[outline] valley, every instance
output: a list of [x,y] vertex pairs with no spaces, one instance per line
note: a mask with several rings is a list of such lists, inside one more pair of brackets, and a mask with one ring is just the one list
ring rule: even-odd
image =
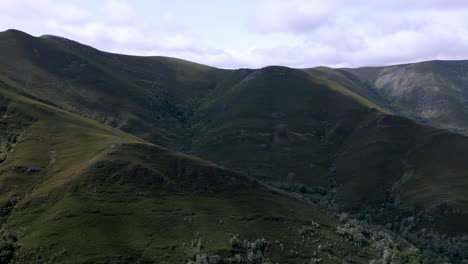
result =
[[[67,39],[50,35],[35,37],[16,30],[0,32],[0,133],[2,141],[0,155],[0,218],[2,226],[0,262],[25,263],[345,263],[463,263],[467,260],[468,180],[467,169],[468,139],[464,134],[466,114],[457,108],[465,82],[463,62],[427,62],[378,68],[336,69],[327,68],[297,69],[279,66],[231,70],[215,68],[169,57],[141,57],[107,53]],[[421,88],[433,91],[420,96]]]

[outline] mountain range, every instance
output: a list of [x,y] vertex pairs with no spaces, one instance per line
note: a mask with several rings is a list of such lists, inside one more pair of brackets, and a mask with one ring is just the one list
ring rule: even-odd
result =
[[220,69],[174,58],[129,56],[104,52],[68,39],[49,35],[37,37],[15,30],[0,32],[0,161],[0,263],[17,263],[288,263],[464,263],[468,258],[468,166],[467,109],[468,61],[433,61],[383,67],[347,68],[334,69],[325,67],[302,69],[274,66],[257,69]]

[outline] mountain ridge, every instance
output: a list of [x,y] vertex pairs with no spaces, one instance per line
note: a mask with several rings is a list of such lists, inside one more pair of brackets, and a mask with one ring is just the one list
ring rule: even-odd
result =
[[[13,70],[0,76],[1,80],[21,89],[25,93],[68,110],[93,118],[154,143],[171,148],[189,152],[253,175],[267,181],[289,181],[300,184],[318,182],[323,188],[335,159],[333,155],[339,155],[349,136],[370,117],[380,120],[398,120],[380,117],[390,112],[380,107],[373,98],[366,98],[366,93],[356,91],[340,84],[306,71],[280,66],[272,66],[259,69],[223,70],[162,58],[128,56],[105,53],[74,42],[69,46],[67,41],[46,40],[15,32],[27,40],[24,46],[32,45],[33,52],[21,48],[18,54],[31,54],[22,57],[24,67],[38,68],[37,74],[30,70],[30,79],[37,79],[28,83],[17,74],[19,68],[14,64],[5,67]],[[38,58],[46,55],[50,58],[46,64]],[[304,163],[313,156],[319,162]],[[252,153],[247,157],[241,153]],[[416,129],[408,133],[417,133]]]
[[[213,163],[158,147],[133,136],[90,119],[9,92],[0,87],[2,155],[0,166],[0,218],[2,226],[2,263],[47,262],[79,263],[90,261],[97,263],[119,263],[138,262],[183,263],[203,252],[218,252],[229,255],[229,232],[253,241],[264,237],[271,241],[271,254],[263,251],[269,258],[286,263],[298,258],[281,254],[281,247],[295,247],[303,256],[313,256],[313,247],[294,244],[301,238],[296,229],[313,221],[317,221],[324,226],[313,231],[327,241],[334,241],[340,250],[335,253],[333,260],[345,259],[344,252],[358,252],[357,248],[342,241],[334,231],[336,220],[316,207],[307,205],[283,192],[270,187],[242,174],[224,169]],[[373,250],[351,258],[359,263],[376,255]],[[243,257],[244,252],[236,249],[237,254]],[[281,221],[293,221],[285,226]],[[281,246],[272,242],[281,240]],[[253,228],[246,227],[246,220]]]
[[[429,256],[433,250],[419,239],[426,228],[456,236],[467,233],[468,205],[466,165],[463,158],[468,154],[468,137],[430,126],[422,119],[404,117],[401,104],[397,107],[369,84],[377,73],[367,76],[365,71],[327,68],[297,69],[280,66],[270,66],[259,69],[225,70],[165,57],[142,57],[112,54],[55,37],[37,38],[17,31],[0,32],[0,109],[3,113],[0,185],[10,186],[10,190],[0,188],[0,201],[7,212],[4,227],[17,233],[23,245],[16,253],[23,262],[50,254],[48,261],[65,261],[71,257],[80,261],[115,262],[157,261],[171,263],[206,257],[229,258],[233,253],[250,254],[249,248],[233,248],[229,241],[239,233],[251,241],[284,241],[288,254],[275,242],[267,256],[282,263],[315,257],[317,246],[327,247],[321,238],[327,238],[343,250],[333,252],[332,263],[350,256],[358,263],[380,258],[381,246],[360,248],[365,240],[352,233],[362,227],[360,221],[379,226],[371,236],[373,240],[383,234],[408,240],[395,246],[394,257],[409,253],[408,258],[418,259],[414,244],[422,249],[420,253]],[[456,259],[463,255],[444,248],[446,256]],[[105,230],[116,232],[120,238],[111,242]],[[20,193],[10,197],[24,185],[32,194]],[[447,243],[461,252],[464,247]],[[59,250],[62,243],[70,255]],[[109,230],[103,223],[110,220]],[[91,229],[82,228],[88,222]],[[64,230],[71,227],[70,236]],[[89,238],[97,240],[87,245]]]

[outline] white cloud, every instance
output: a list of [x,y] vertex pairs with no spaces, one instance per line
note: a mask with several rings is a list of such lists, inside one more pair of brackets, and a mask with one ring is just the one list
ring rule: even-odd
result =
[[136,12],[130,4],[129,2],[122,0],[105,0],[104,2],[103,11],[104,15],[111,21],[115,23],[127,23],[136,16]]
[[[430,0],[426,1],[405,1],[401,0],[385,1],[368,1],[364,0],[348,1],[329,0],[325,6],[317,3],[299,0],[291,0],[284,4],[280,1],[260,1],[255,10],[274,10],[273,15],[270,11],[265,13],[255,12],[255,18],[250,20],[249,28],[264,34],[292,35],[303,39],[302,46],[288,45],[284,49],[293,51],[298,49],[303,51],[302,59],[295,61],[291,61],[288,56],[280,54],[292,54],[286,51],[282,52],[274,51],[270,55],[276,54],[278,61],[294,66],[315,65],[344,66],[381,65],[433,59],[441,59],[468,58],[468,21],[465,17],[468,13],[468,1],[451,0],[443,1]],[[260,24],[262,30],[258,30]]]
[[[61,35],[107,51],[146,55],[158,55],[178,57],[220,67],[260,67],[274,64],[301,67],[322,65],[341,66],[383,65],[433,59],[468,59],[468,0],[436,0],[414,1],[401,0],[383,1],[361,0],[330,0],[326,1],[312,0],[260,0],[252,4],[247,0],[238,4],[245,6],[240,13],[230,16],[205,9],[201,1],[196,10],[188,10],[184,13],[180,8],[194,8],[185,4],[173,9],[168,8],[169,2],[159,2],[161,12],[154,16],[149,12],[143,12],[136,2],[125,0],[88,1],[86,6],[83,1],[65,0],[0,0],[0,27],[15,28],[33,33]],[[201,13],[197,19],[203,20],[203,16],[215,16],[212,21],[220,21],[215,25],[194,20],[186,15]],[[239,27],[233,29],[234,21]],[[211,2],[205,2],[205,7]]]
[[14,1],[4,0],[0,0],[0,11],[3,16],[17,17],[23,19],[37,19],[46,17],[50,19],[56,19],[66,23],[77,22],[81,22],[89,18],[89,12],[85,9],[66,1],[42,0],[18,0]]
[[259,32],[286,31],[299,32],[312,30],[327,22],[328,19],[333,11],[334,6],[331,2],[316,0],[295,0],[291,1],[273,0],[261,0],[256,6],[254,16],[252,17],[250,22],[253,30]]

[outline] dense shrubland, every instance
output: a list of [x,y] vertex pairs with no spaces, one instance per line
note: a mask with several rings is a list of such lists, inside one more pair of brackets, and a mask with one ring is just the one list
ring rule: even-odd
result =
[[[333,169],[330,169],[329,186],[325,188],[321,187],[313,188],[298,184],[294,185],[279,184],[275,186],[305,201],[314,203],[337,217],[341,223],[336,232],[349,243],[364,249],[369,248],[376,250],[380,254],[380,258],[374,259],[369,263],[375,264],[424,263],[468,263],[468,235],[458,236],[451,236],[429,229],[419,228],[420,224],[433,221],[431,214],[425,211],[419,211],[402,205],[397,195],[389,195],[386,201],[378,205],[370,206],[358,212],[346,213],[340,208],[336,201],[336,194],[339,188],[333,178]],[[318,263],[322,258],[314,258],[310,263]],[[447,210],[443,213],[457,213]]]
[[16,252],[20,245],[19,245],[17,237],[12,233],[4,229],[0,229],[0,263],[9,263],[13,258]]
[[[342,223],[337,229],[337,233],[350,243],[363,247],[371,247],[377,249],[381,254],[380,258],[372,261],[372,264],[383,263],[468,263],[468,236],[454,237],[449,237],[426,229],[410,231],[406,229],[402,232],[390,230],[384,227],[355,219],[348,218],[345,213],[340,216]],[[414,221],[412,220],[402,221],[401,227],[408,221]]]
[[264,256],[268,248],[269,244],[264,238],[254,240],[256,241],[241,240],[239,235],[232,235],[229,241],[230,248],[228,252],[222,255],[206,253],[201,253],[202,245],[202,240],[198,234],[197,236],[192,242],[192,246],[197,254],[194,255],[192,260],[188,261],[188,264],[265,264],[272,263]]

